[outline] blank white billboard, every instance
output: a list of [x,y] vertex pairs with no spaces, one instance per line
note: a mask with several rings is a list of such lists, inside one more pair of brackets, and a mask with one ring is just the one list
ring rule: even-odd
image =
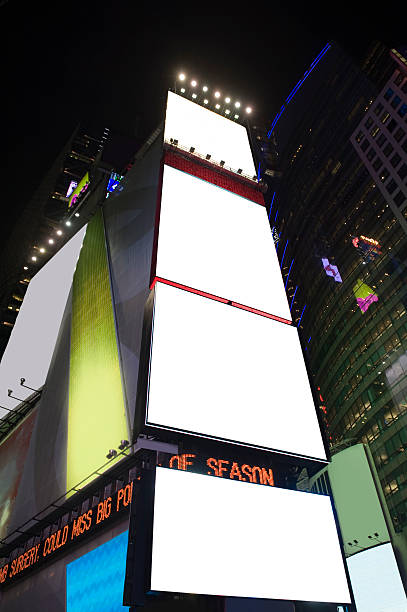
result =
[[326,460],[326,455],[296,327],[161,283],[156,283],[146,423],[164,428],[175,429],[254,446]]
[[355,601],[358,612],[407,612],[407,600],[393,550],[392,545],[388,543],[359,552],[348,558],[347,563]]
[[155,491],[151,583],[151,590],[216,595],[340,603],[350,603],[350,596],[330,498],[325,496],[240,482],[164,468],[157,468]]
[[156,276],[173,281],[291,320],[290,312],[279,264],[267,217],[266,208],[242,197],[166,165],[164,170],[159,228]]
[[235,170],[242,169],[243,172],[251,177],[257,174],[255,168],[247,131],[245,127],[172,92],[168,92],[164,136],[165,140],[176,139],[180,145],[187,148],[194,147],[198,153],[211,155],[211,159],[216,162],[224,161],[226,165]]
[[[54,349],[80,251],[86,230],[85,225],[40,269],[30,282],[0,364],[0,405],[13,409],[19,404],[16,400],[8,397],[7,389],[12,389],[15,396],[24,400],[32,394],[31,390],[20,386],[20,379],[24,377],[28,386],[38,389],[44,385]],[[0,408],[0,417],[9,414]]]

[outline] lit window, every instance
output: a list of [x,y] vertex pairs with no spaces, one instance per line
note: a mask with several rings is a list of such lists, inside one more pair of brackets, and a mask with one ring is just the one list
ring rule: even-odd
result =
[[389,88],[388,88],[384,95],[384,97],[387,101],[388,100],[391,98],[394,93],[393,89]]

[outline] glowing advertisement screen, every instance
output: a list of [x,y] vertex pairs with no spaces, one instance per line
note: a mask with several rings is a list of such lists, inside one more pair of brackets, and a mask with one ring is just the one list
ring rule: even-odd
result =
[[[66,304],[71,287],[73,276],[86,230],[86,225],[64,245],[31,280],[0,364],[0,405],[10,409],[15,408],[19,402],[7,396],[7,390],[12,389],[16,397],[25,399],[32,394],[31,390],[20,386],[20,378],[24,377],[28,386],[39,389],[45,382]],[[0,416],[7,414],[0,407]]]
[[347,563],[356,605],[358,612],[405,612],[407,608],[407,600],[391,543],[387,543],[358,553],[348,558]]
[[229,300],[291,320],[290,312],[277,256],[265,208],[246,199],[174,168],[165,165],[164,170],[160,216],[156,271],[157,276],[225,298]]
[[240,482],[164,468],[156,468],[151,579],[151,590],[216,595],[323,602],[346,603],[351,601],[330,498],[325,496]]
[[247,131],[245,127],[230,120],[191,101],[172,92],[168,93],[164,135],[164,139],[168,141],[172,138],[178,140],[179,145],[188,149],[193,146],[198,153],[205,155],[210,154],[212,160],[218,163],[223,160],[227,166],[235,170],[241,169],[246,174],[251,177],[257,175],[250,146]]
[[161,283],[156,283],[146,423],[159,427],[184,431],[254,446],[326,460],[326,456],[315,408],[296,328],[256,314]]

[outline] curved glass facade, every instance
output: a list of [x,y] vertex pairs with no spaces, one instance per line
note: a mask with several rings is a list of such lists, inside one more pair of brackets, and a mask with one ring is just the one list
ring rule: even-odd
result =
[[[390,131],[386,128],[388,142],[401,135],[400,141],[393,144],[401,158],[394,168],[398,190],[393,189],[391,171],[381,180],[378,158],[386,157],[374,149],[369,119],[379,104],[392,103],[384,98],[389,87],[388,80],[396,82],[400,99],[407,75],[402,75],[390,57],[382,63],[381,72],[371,60],[370,74],[356,66],[334,44],[280,118],[266,145],[273,160],[269,166],[280,179],[269,179],[270,226],[278,232],[279,240],[276,246],[285,282],[293,319],[299,324],[316,385],[319,390],[321,407],[331,446],[335,449],[345,442],[364,442],[370,445],[395,528],[400,531],[407,525],[407,230],[404,214],[407,203],[401,196],[405,179],[399,173],[407,158],[403,145],[407,148],[407,117],[400,115]],[[382,78],[375,83],[368,78],[373,74]]]

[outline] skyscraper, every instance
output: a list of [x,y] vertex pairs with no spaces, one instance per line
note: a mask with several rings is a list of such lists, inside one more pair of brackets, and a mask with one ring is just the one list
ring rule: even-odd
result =
[[269,184],[269,223],[279,238],[277,248],[294,319],[299,323],[314,378],[320,394],[319,398],[333,451],[356,442],[366,442],[370,447],[396,531],[404,532],[407,527],[407,463],[406,458],[407,380],[404,362],[407,345],[406,294],[405,280],[407,251],[406,216],[406,142],[407,76],[404,57],[395,50],[383,52],[383,46],[376,45],[362,67],[356,65],[337,45],[329,43],[322,51],[289,96],[265,136],[258,133],[258,142],[264,153],[265,177]]

